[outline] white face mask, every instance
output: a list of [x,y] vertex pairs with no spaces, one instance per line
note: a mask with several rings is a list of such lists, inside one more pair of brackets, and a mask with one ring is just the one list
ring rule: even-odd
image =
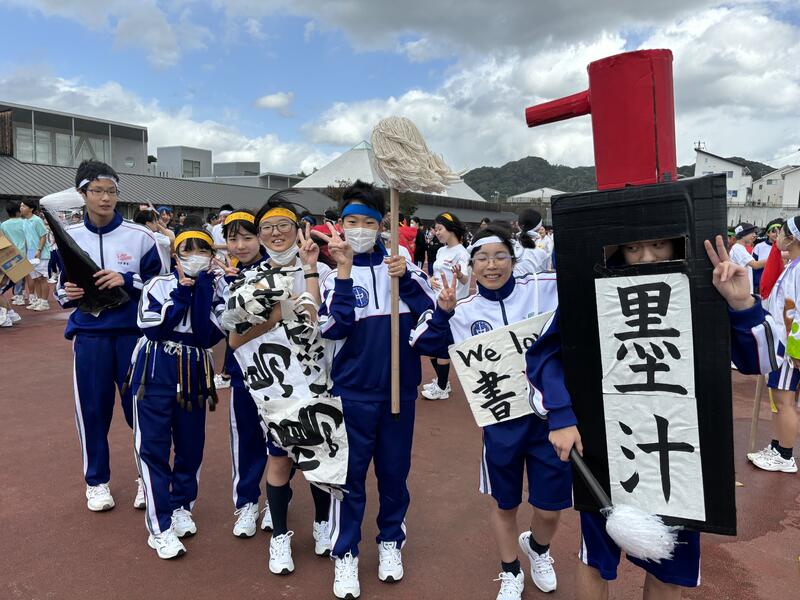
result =
[[178,261],[184,273],[188,277],[195,277],[202,271],[207,270],[210,265],[211,259],[210,257],[201,255],[193,255],[183,258],[178,256]]
[[270,261],[280,266],[285,266],[293,263],[298,253],[298,249],[294,244],[287,249],[281,252],[268,249],[268,253],[270,258]]
[[371,250],[375,246],[377,235],[377,231],[369,228],[358,227],[344,229],[345,239],[347,243],[351,246],[355,254],[365,253]]

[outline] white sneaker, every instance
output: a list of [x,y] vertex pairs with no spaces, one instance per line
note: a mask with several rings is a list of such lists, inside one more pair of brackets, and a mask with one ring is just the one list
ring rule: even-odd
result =
[[13,296],[12,297],[12,305],[21,306],[25,305],[25,300],[23,295],[15,295]]
[[28,306],[25,308],[31,308],[36,304],[39,299],[37,295],[33,294],[29,294],[27,301],[28,301]]
[[216,389],[225,389],[230,387],[231,383],[230,377],[226,378],[219,374],[214,376],[214,384]]
[[11,309],[9,309],[7,315],[7,317],[14,323],[18,322],[23,319],[22,318],[15,310]]
[[52,275],[48,280],[49,283],[54,284],[58,283],[58,276],[56,275]]
[[554,561],[550,554],[549,550],[543,554],[537,554],[530,546],[529,540],[532,535],[530,531],[521,533],[518,540],[521,549],[527,556],[531,564],[531,576],[535,585],[543,592],[548,592],[555,591],[557,587],[557,580],[553,565]]
[[197,528],[190,511],[181,507],[173,511],[172,518],[172,528],[179,539],[187,536],[194,536],[197,532]]
[[8,310],[0,306],[0,327],[10,327],[14,324],[8,314]]
[[269,551],[270,556],[269,561],[269,569],[271,573],[278,575],[286,575],[291,574],[294,570],[294,564],[291,552],[291,538],[294,532],[290,531],[285,534],[271,537]]
[[354,557],[349,551],[344,557],[335,559],[335,576],[333,588],[334,595],[341,600],[354,600],[360,597],[360,586],[358,576],[358,557]]
[[160,559],[170,559],[178,557],[186,553],[186,549],[172,528],[171,528],[157,535],[150,535],[148,539],[148,544],[151,548],[155,549]]
[[[439,378],[435,377],[428,383],[423,386],[423,390],[432,389],[440,389],[438,385],[438,379]],[[452,392],[451,385],[449,381],[448,382],[445,389],[448,393]]]
[[146,504],[145,499],[144,487],[141,478],[137,478],[137,492],[132,506],[136,509],[144,509]]
[[242,538],[248,538],[255,535],[257,528],[257,521],[259,513],[259,509],[258,504],[252,503],[248,503],[234,512],[237,517],[233,530],[233,535]]
[[753,463],[756,467],[767,471],[792,473],[796,473],[798,470],[794,456],[787,460],[783,458],[777,451],[771,455],[762,455],[754,458]]
[[495,600],[521,600],[522,594],[524,587],[524,575],[521,570],[516,576],[508,572],[503,572],[499,573],[498,578],[494,581],[500,581],[500,589]]
[[423,397],[429,400],[436,400],[445,399],[449,398],[449,392],[447,388],[443,389],[439,388],[438,384],[434,384],[432,387],[424,389],[422,392]]
[[769,456],[774,454],[778,454],[776,450],[769,444],[764,448],[756,452],[747,453],[747,459],[752,462],[754,461],[756,457],[763,456]]
[[100,512],[114,509],[115,503],[110,491],[108,482],[94,486],[87,486],[86,490],[87,506],[91,511]]
[[270,509],[268,502],[267,502],[262,510],[263,516],[260,527],[264,531],[273,531],[273,524]]
[[50,306],[47,300],[39,299],[36,303],[28,307],[32,310],[37,311],[45,311],[50,310]]
[[313,522],[312,534],[315,544],[314,552],[318,556],[326,556],[330,555],[331,545],[329,523],[326,521],[322,522]]
[[404,576],[401,551],[397,542],[380,542],[378,546],[379,559],[378,576],[380,581],[390,583],[400,581]]

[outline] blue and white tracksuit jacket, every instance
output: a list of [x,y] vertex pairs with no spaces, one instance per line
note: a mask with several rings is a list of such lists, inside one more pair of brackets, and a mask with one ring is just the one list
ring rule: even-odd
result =
[[[229,423],[232,469],[232,487],[233,501],[237,510],[249,503],[259,504],[260,486],[266,466],[268,454],[267,439],[255,403],[246,386],[241,370],[232,349],[226,347],[225,371],[231,378],[231,385]],[[237,277],[227,276],[218,284],[218,295],[228,301],[227,288]],[[250,265],[240,265],[240,271],[257,266],[270,257],[264,252],[261,257]]]
[[[508,510],[520,505],[526,465],[529,484],[529,503],[544,510],[558,510],[571,506],[571,473],[568,465],[559,460],[548,440],[549,429],[576,423],[570,402],[555,404],[549,395],[531,393],[530,400],[535,414],[483,427],[483,447],[480,475],[480,490],[493,496],[501,509]],[[518,278],[512,277],[498,290],[489,290],[478,283],[478,293],[459,301],[451,314],[439,308],[425,315],[411,335],[411,344],[425,355],[447,357],[447,347],[454,343],[459,343],[473,336],[506,326],[552,310],[557,306],[556,274],[539,274],[531,273]]]
[[[205,437],[206,403],[216,402],[212,383],[214,372],[209,350],[224,337],[217,320],[223,303],[215,294],[214,274],[200,272],[193,286],[179,285],[177,272],[151,279],[145,286],[139,306],[138,323],[144,335],[137,344],[131,378],[134,414],[134,447],[146,497],[146,525],[151,534],[156,535],[170,528],[172,512],[179,507],[191,510],[196,498]],[[174,447],[174,462],[170,466],[170,453]]]
[[331,370],[334,394],[341,396],[349,447],[348,473],[343,501],[332,498],[330,517],[333,556],[342,557],[348,552],[357,555],[366,500],[365,481],[369,465],[373,460],[379,491],[380,507],[377,521],[379,532],[376,541],[403,543],[406,537],[404,520],[410,501],[406,481],[410,467],[415,403],[421,376],[420,355],[406,340],[420,316],[434,307],[434,295],[423,272],[407,260],[407,272],[399,281],[400,309],[400,419],[396,422],[391,415],[390,290],[391,285],[383,247],[377,245],[374,252],[355,255],[350,279],[337,279],[335,270],[322,279],[323,302],[319,312],[322,337],[336,341]]
[[[140,334],[136,314],[143,283],[161,272],[162,265],[153,235],[147,228],[123,219],[118,212],[110,223],[102,228],[95,227],[86,215],[83,222],[66,227],[66,231],[100,268],[113,270],[122,274],[125,282],[123,287],[132,300],[119,307],[105,310],[96,316],[75,309],[70,316],[66,327],[65,338],[73,340],[75,413],[83,460],[84,477],[89,486],[110,481],[109,450],[107,437],[112,418],[115,396],[115,386],[120,390],[121,402],[126,421],[133,427],[130,390],[123,390],[134,347]],[[74,308],[78,303],[68,301],[64,290],[65,276],[62,270],[55,292],[56,297],[63,308]]]
[[[742,311],[729,310],[732,360],[742,374],[767,374],[781,363],[782,345],[779,340],[779,328],[775,321],[762,307],[760,300],[756,299],[753,307]],[[542,336],[536,340],[526,354],[527,372],[531,385],[538,390],[546,389],[548,400],[561,404],[571,403],[566,386],[561,355],[560,316],[557,310]],[[677,534],[679,545],[674,558],[659,564],[628,557],[632,561],[664,582],[689,587],[699,585],[700,546],[698,531],[682,530]],[[581,512],[582,543],[579,558],[586,564],[598,570],[603,578],[609,580],[614,579],[619,558],[619,549],[608,536],[604,527],[604,517],[598,513]]]

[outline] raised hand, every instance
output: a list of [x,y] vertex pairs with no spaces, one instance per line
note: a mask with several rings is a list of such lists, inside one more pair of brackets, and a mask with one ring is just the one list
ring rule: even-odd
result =
[[714,286],[733,310],[744,310],[753,306],[756,302],[751,293],[749,274],[746,268],[730,261],[723,237],[719,234],[716,238],[716,250],[709,240],[705,240],[704,245],[710,261],[713,267],[712,282]]
[[461,269],[461,265],[458,263],[454,263],[451,268],[453,273],[455,277],[460,282],[463,276]]
[[176,271],[178,272],[179,278],[178,280],[180,285],[188,287],[195,285],[195,280],[186,276],[180,263],[180,261],[176,261]]
[[347,267],[352,265],[353,257],[353,249],[345,240],[343,234],[340,234],[331,223],[326,223],[330,232],[329,236],[319,232],[318,237],[327,242],[330,255],[339,267]]
[[312,239],[311,234],[310,225],[307,221],[305,224],[305,234],[302,230],[298,230],[299,254],[302,265],[312,265],[316,267],[319,255],[319,247],[316,242]]
[[456,304],[456,299],[457,277],[453,276],[452,282],[448,283],[448,282],[444,273],[441,274],[441,282],[442,288],[437,299],[438,307],[449,314],[454,311]]
[[237,276],[240,270],[229,263],[229,259],[223,255],[224,257],[224,262],[215,257],[211,259],[212,263],[217,265],[222,269],[224,276]]

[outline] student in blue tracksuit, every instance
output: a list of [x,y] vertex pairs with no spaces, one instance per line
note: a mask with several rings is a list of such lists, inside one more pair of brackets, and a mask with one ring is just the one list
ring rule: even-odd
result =
[[[255,218],[261,242],[267,249],[269,266],[286,270],[293,278],[292,296],[298,297],[307,292],[318,305],[320,299],[319,278],[331,271],[326,265],[318,262],[319,248],[310,237],[310,224],[300,219],[297,208],[289,201],[291,191],[279,191],[259,210]],[[287,575],[294,571],[291,544],[293,533],[288,526],[288,507],[292,494],[290,480],[294,471],[294,462],[278,441],[271,437],[265,444],[269,459],[265,456],[267,475],[267,503],[271,533],[268,568],[272,574]],[[316,555],[323,556],[330,553],[328,517],[330,505],[330,494],[316,486],[310,485],[315,511],[312,533]],[[273,329],[281,317],[279,308],[274,310],[266,323],[254,326],[241,334],[231,332],[230,345],[234,349],[251,340],[285,342]],[[237,421],[248,420],[247,428],[258,427],[263,422],[253,398],[247,393],[248,406],[242,398]],[[253,480],[253,486],[258,486],[258,481]],[[240,422],[240,427],[244,430],[245,424]],[[305,225],[305,233],[299,228]],[[256,446],[253,441],[253,453]]]
[[[706,240],[706,250],[714,267],[713,284],[728,303],[732,338],[732,359],[741,373],[768,373],[780,358],[773,340],[778,339],[776,323],[763,309],[751,292],[748,270],[730,261],[723,239],[718,235],[715,248]],[[608,581],[615,579],[620,558],[620,550],[605,531],[605,518],[598,513],[580,512],[582,540],[577,575],[577,597],[589,600],[608,598]],[[628,557],[631,562],[646,571],[643,596],[647,600],[681,598],[682,587],[698,587],[700,580],[700,533],[682,529],[678,534],[678,543],[673,559],[656,563]],[[544,332],[529,350],[526,357],[528,378],[537,394],[544,390],[552,401],[565,404],[571,402],[565,383],[560,348],[559,315],[558,310]],[[671,240],[654,240],[622,246],[619,250],[626,264],[656,262],[670,259],[672,255]],[[568,461],[569,452],[574,444],[580,453],[580,435],[574,425],[550,432],[550,440],[563,461]]]
[[[217,398],[212,384],[214,371],[209,350],[223,338],[217,319],[223,303],[215,294],[215,275],[209,271],[213,254],[213,239],[204,230],[184,229],[175,239],[176,271],[151,279],[144,287],[139,305],[138,323],[144,335],[137,344],[131,377],[134,414],[134,448],[145,492],[148,544],[163,559],[171,559],[186,552],[179,538],[196,534],[197,528],[191,513],[197,494],[205,437],[206,404],[214,405]],[[174,450],[172,465],[169,457]]]
[[[389,257],[376,236],[385,212],[384,192],[359,181],[344,192],[341,212],[344,240],[331,225],[331,236],[319,236],[326,241],[337,268],[322,280],[323,302],[319,310],[322,337],[336,341],[332,365],[333,392],[342,398],[349,448],[348,471],[343,501],[332,499],[331,508],[332,555],[335,559],[334,595],[338,598],[357,598],[360,594],[358,575],[358,549],[366,500],[365,482],[369,465],[373,461],[379,492],[378,536],[379,580],[396,581],[403,577],[401,548],[406,537],[404,520],[410,501],[406,481],[410,467],[415,405],[421,374],[420,356],[408,343],[409,334],[422,314],[433,308],[433,293],[423,272],[401,256]],[[400,311],[400,413],[398,421],[391,416],[390,291],[392,276],[399,279]]]
[[[133,426],[130,390],[123,389],[133,350],[140,333],[137,325],[136,310],[144,282],[160,273],[162,266],[154,238],[146,228],[123,219],[115,209],[119,195],[119,177],[109,165],[89,159],[78,166],[75,187],[86,201],[84,221],[69,226],[66,231],[101,269],[95,274],[97,288],[123,287],[132,300],[122,306],[105,310],[96,316],[79,310],[73,310],[66,327],[65,338],[73,340],[75,413],[82,454],[88,508],[93,511],[104,511],[115,507],[109,487],[110,476],[108,436],[115,400],[115,387],[120,389],[122,407],[128,426]],[[64,309],[77,306],[85,291],[67,280],[63,271],[56,289],[56,297]],[[140,483],[134,506],[145,507]]]
[[[247,389],[241,372],[232,350],[228,347],[225,359],[225,372],[229,375],[231,391],[229,411],[233,498],[237,519],[232,530],[235,536],[245,538],[256,535],[261,482],[267,463],[267,452],[266,439],[255,404]],[[227,299],[227,286],[236,279],[239,271],[257,266],[268,258],[259,238],[255,216],[250,210],[237,210],[226,216],[223,222],[223,233],[231,266],[227,268],[225,278],[221,279],[218,294]],[[265,504],[262,529],[272,529],[272,523],[268,504]]]
[[[548,440],[549,430],[562,428],[576,422],[570,403],[554,404],[546,394],[534,397],[535,414],[486,426],[483,430],[483,451],[480,473],[480,491],[494,497],[497,504],[491,511],[490,520],[500,552],[501,563],[499,600],[519,600],[525,586],[518,556],[520,549],[530,562],[532,580],[541,591],[550,592],[556,589],[557,581],[549,549],[562,510],[572,505],[572,479],[569,465],[560,461]],[[481,333],[506,326],[554,309],[557,304],[556,276],[530,273],[516,279],[513,274],[516,260],[509,225],[493,222],[478,232],[469,248],[471,268],[477,279],[478,292],[459,301],[456,281],[449,282],[443,277],[435,311],[427,313],[411,334],[411,344],[425,355],[446,356],[448,347]],[[533,507],[530,530],[519,535],[516,523],[526,469],[528,478],[529,502]]]

